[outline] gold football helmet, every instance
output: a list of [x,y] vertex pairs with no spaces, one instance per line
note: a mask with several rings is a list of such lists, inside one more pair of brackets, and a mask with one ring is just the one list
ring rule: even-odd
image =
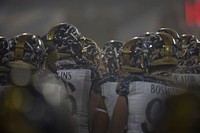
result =
[[100,52],[100,48],[95,41],[90,38],[86,37],[81,37],[81,39],[83,43],[83,47],[82,52],[83,52],[83,56],[87,58],[85,59],[88,59],[93,62],[93,63],[97,65],[98,64],[100,60],[100,55],[101,57]]
[[194,43],[198,41],[195,37],[194,35],[190,34],[182,34],[181,39],[182,49],[183,53],[185,53],[187,49],[188,46],[192,43]]
[[143,72],[144,67],[143,62],[143,55],[142,57],[143,51],[142,47],[143,41],[143,37],[135,37],[133,38],[124,44],[123,51],[123,62],[122,69],[128,72],[133,73],[139,73]]
[[183,34],[181,37],[182,43],[183,59],[183,61],[181,65],[192,66],[192,65],[196,65],[200,63],[200,44],[198,40],[194,35],[190,34]]
[[179,34],[173,29],[169,28],[161,28],[157,31],[159,32],[163,32],[168,34],[172,36],[175,40],[179,40],[180,38]]
[[178,63],[177,59],[175,58],[173,52],[174,54],[174,48],[175,41],[172,37],[172,36],[166,33],[161,32],[157,32],[154,40],[150,45],[149,48],[150,55],[149,57],[150,65],[148,66],[152,67],[156,66],[171,65],[173,66],[174,65],[176,66]]
[[161,28],[157,31],[159,32],[163,32],[166,33],[170,35],[174,38],[175,42],[174,46],[175,45],[173,48],[174,48],[174,53],[175,51],[174,55],[178,58],[176,59],[182,59],[183,53],[182,54],[181,43],[181,39],[179,35],[174,29],[168,28]]
[[73,57],[77,58],[77,59],[82,57],[82,44],[81,39],[82,35],[81,34],[75,26],[71,24],[65,23],[60,23],[50,29],[47,35],[47,42],[55,46],[57,49],[60,56],[60,58],[64,58]]
[[22,68],[35,69],[43,67],[45,60],[46,53],[45,48],[43,42],[40,38],[39,36],[31,34],[32,33],[22,33],[24,34],[20,34],[9,40],[10,44],[9,51],[12,57],[9,63],[9,66],[13,67]]

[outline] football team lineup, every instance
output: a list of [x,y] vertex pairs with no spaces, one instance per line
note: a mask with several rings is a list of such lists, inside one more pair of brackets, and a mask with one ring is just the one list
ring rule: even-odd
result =
[[[125,42],[118,40],[110,40],[101,47],[92,39],[80,33],[77,27],[72,24],[66,23],[59,23],[51,28],[47,34],[42,37],[31,33],[22,33],[17,35],[12,38],[0,37],[0,78],[1,84],[0,97],[1,101],[0,118],[0,132],[23,133],[46,133],[50,131],[57,133],[61,132],[78,133],[122,133],[127,132],[150,133],[161,133],[165,131],[181,131],[186,130],[190,131],[197,130],[200,117],[199,99],[200,59],[200,45],[199,41],[194,35],[188,34],[178,34],[174,29],[168,28],[160,28],[154,32],[149,32],[136,36]],[[189,120],[190,126],[186,126]]]

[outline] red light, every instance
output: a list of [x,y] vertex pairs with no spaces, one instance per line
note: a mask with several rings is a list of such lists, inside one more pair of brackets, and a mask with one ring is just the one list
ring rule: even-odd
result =
[[195,22],[197,26],[200,26],[200,1],[198,1],[200,0],[196,1],[194,7],[195,10],[194,14],[195,18]]
[[194,23],[195,25],[200,27],[200,0],[193,1],[187,0],[186,0],[185,5],[185,14],[186,24],[189,26],[194,26]]
[[194,21],[194,16],[193,11],[194,13],[193,8],[193,3],[187,0],[185,3],[185,16],[187,25],[192,26]]

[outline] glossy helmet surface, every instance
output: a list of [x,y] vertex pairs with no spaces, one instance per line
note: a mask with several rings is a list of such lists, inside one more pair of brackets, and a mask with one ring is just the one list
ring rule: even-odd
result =
[[43,42],[40,38],[39,36],[31,34],[32,33],[22,33],[9,40],[10,44],[10,46],[9,50],[12,57],[11,61],[9,63],[10,66],[13,67],[26,68],[31,69],[35,69],[43,67],[45,60],[46,53],[45,48]]
[[122,58],[123,46],[123,42],[121,41],[115,40],[112,40],[108,41],[108,42],[104,44],[103,48],[104,56],[104,60],[106,60],[106,67],[109,74],[115,74],[121,69],[122,63]]
[[[82,37],[81,39],[83,43],[83,49],[82,51],[85,58],[86,56],[86,59],[88,59],[92,61],[92,62],[96,64],[97,63],[100,61],[100,55],[101,57],[100,53],[101,54],[100,48],[95,41],[90,38],[86,37]],[[96,63],[94,62],[97,61]]]
[[196,39],[196,37],[194,35],[190,34],[182,34],[181,37],[181,46],[183,47],[181,47],[183,55],[182,62],[181,61],[180,65],[185,65],[186,62],[188,62],[190,56],[189,51],[191,52],[191,48],[196,45],[198,44],[198,39]]
[[159,32],[163,32],[166,33],[170,35],[174,38],[175,42],[174,47],[173,47],[175,52],[174,55],[178,58],[176,59],[182,58],[183,54],[182,55],[181,43],[181,39],[179,35],[174,29],[170,28],[161,28],[157,31]]
[[198,41],[194,35],[190,34],[182,34],[181,39],[182,49],[183,53],[187,51],[187,48],[190,44],[195,43]]
[[82,57],[82,47],[81,38],[81,34],[75,26],[71,24],[65,23],[59,23],[59,24],[55,26],[50,29],[47,35],[47,41],[53,45],[55,45],[58,51],[59,54],[60,52],[60,57],[63,58],[70,56],[74,56],[79,58]]
[[3,71],[9,71],[9,67],[8,64],[10,59],[9,50],[9,43],[7,39],[5,37],[1,36],[0,37],[0,69],[1,73]]
[[200,61],[200,42],[197,42],[195,41],[191,43],[188,45],[186,52],[185,50],[184,58],[184,62],[183,65],[190,66],[199,65]]
[[143,37],[135,37],[125,43],[124,45],[123,54],[123,64],[122,68],[127,71],[133,73],[139,73],[143,72],[145,68],[143,67],[145,67],[144,62],[148,60],[145,60],[146,57],[144,56],[148,53],[146,53],[146,49],[148,49],[148,47],[144,48],[146,45],[144,42]]
[[150,67],[157,66],[161,66],[165,65],[176,66],[178,63],[177,59],[175,58],[173,52],[174,54],[174,48],[175,40],[169,34],[161,32],[157,32],[156,34],[151,37],[150,36],[151,43],[149,45],[149,65]]
[[176,40],[176,39],[180,39],[180,37],[178,33],[173,29],[169,28],[161,28],[157,31],[159,32],[163,32],[166,33],[170,35]]

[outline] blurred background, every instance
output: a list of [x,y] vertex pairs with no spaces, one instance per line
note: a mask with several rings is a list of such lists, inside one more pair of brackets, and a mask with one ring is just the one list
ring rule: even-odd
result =
[[142,34],[146,32],[157,31],[161,27],[165,27],[172,28],[178,32],[179,34],[188,33],[192,34],[199,38],[200,32],[200,0],[122,0],[86,0],[39,0],[0,0],[0,35],[9,38],[21,33],[26,32],[37,34],[41,36],[45,35],[52,27],[61,22],[66,22],[75,25],[83,35],[93,39],[95,41],[101,46],[111,39],[120,40],[125,42],[134,37]]

